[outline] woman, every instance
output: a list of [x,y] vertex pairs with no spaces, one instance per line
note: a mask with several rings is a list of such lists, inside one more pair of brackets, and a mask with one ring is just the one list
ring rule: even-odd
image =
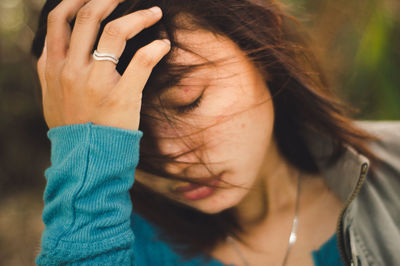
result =
[[294,29],[298,26],[272,1],[238,0],[215,1],[211,0],[159,1],[70,0],[46,2],[32,49],[38,59],[38,72],[42,86],[44,115],[50,130],[48,134],[52,144],[51,167],[44,172],[47,180],[43,218],[46,227],[42,237],[42,249],[36,260],[39,265],[68,264],[98,265],[334,265],[394,265],[400,262],[395,243],[400,243],[399,214],[400,165],[399,123],[354,123],[344,115],[342,104],[331,95],[313,58]]

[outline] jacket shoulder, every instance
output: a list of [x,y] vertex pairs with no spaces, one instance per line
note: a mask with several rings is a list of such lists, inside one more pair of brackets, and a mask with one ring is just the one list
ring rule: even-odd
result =
[[399,137],[400,139],[400,120],[398,121],[369,121],[363,120],[365,121],[355,121],[355,123],[358,127],[378,136],[387,137],[390,139],[397,140],[397,142],[400,142]]
[[368,174],[366,180],[351,207],[351,217],[353,218],[351,231],[352,253],[361,255],[361,261],[367,265],[400,265],[400,254],[398,251],[398,245],[393,243],[400,243],[400,136],[400,121],[359,121],[356,125],[379,138],[379,140],[367,143],[373,153],[382,160],[382,164],[377,164]]
[[356,123],[358,127],[377,137],[380,140],[374,141],[368,144],[373,153],[378,157],[386,164],[391,166],[395,171],[396,169],[400,179],[400,121],[357,121]]

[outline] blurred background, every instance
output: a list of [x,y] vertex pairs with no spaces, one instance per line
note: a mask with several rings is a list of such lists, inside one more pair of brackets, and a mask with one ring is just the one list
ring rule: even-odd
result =
[[[0,0],[0,186],[0,265],[33,265],[40,245],[40,235],[43,228],[41,213],[43,205],[42,196],[45,184],[43,172],[49,165],[49,143],[46,136],[47,128],[42,117],[40,87],[35,70],[35,62],[30,54],[30,46],[37,24],[38,15],[45,0]],[[389,120],[400,120],[400,1],[396,0],[284,0],[292,14],[299,17],[309,31],[317,54],[320,58],[340,97],[359,110],[354,119]]]

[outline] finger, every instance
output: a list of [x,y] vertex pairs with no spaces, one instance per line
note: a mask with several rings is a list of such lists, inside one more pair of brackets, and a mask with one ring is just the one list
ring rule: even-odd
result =
[[[134,36],[144,29],[156,23],[162,16],[162,10],[156,6],[149,9],[140,10],[117,19],[108,23],[105,27],[98,44],[97,51],[101,53],[111,53],[118,57],[120,57],[126,45],[126,41]],[[105,72],[115,71],[115,63],[104,61],[94,61],[95,67],[101,66]]]
[[[136,88],[142,91],[153,69],[162,58],[170,51],[171,46],[169,40],[164,39],[162,40],[156,40],[138,50],[129,64],[127,68],[121,78],[117,83],[117,87],[122,88],[122,90],[127,89],[130,94],[134,93],[138,94]],[[134,83],[134,88],[132,88]]]
[[47,56],[47,38],[45,38],[45,42],[42,54],[38,60],[37,63],[37,71],[39,78],[40,83],[41,85],[42,95],[44,95],[47,89],[47,86],[45,76],[45,72]]
[[125,0],[99,0],[97,1],[92,1],[88,3],[78,11],[73,31],[72,30],[69,52],[69,58],[78,66],[90,63],[90,57],[100,26],[100,22],[106,18],[115,8],[119,3]]
[[65,58],[68,50],[70,35],[70,28],[69,23],[75,16],[78,11],[84,4],[91,0],[64,0],[55,8],[49,13],[47,20],[47,37],[48,43],[47,60],[48,64],[55,65]]

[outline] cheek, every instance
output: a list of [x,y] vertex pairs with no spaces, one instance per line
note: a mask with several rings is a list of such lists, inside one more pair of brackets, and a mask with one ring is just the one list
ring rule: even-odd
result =
[[237,114],[226,120],[222,119],[220,120],[220,124],[212,128],[207,136],[212,136],[209,141],[213,141],[216,145],[220,145],[225,154],[230,154],[235,157],[239,156],[243,158],[249,156],[251,157],[253,153],[262,150],[263,152],[270,142],[273,131],[274,115],[273,107],[271,102],[267,102],[258,106]]
[[210,161],[220,162],[224,162],[223,167],[232,172],[226,181],[237,185],[251,186],[254,182],[264,162],[265,156],[271,142],[273,132],[274,116],[272,104],[268,102],[239,115],[227,122],[215,127],[210,135],[215,136],[208,142],[213,143],[212,148],[207,150]]
[[189,132],[190,127],[185,126],[181,123],[177,123],[171,122],[170,123],[164,119],[160,118],[160,119],[151,123],[151,129],[152,133],[157,137],[155,138],[164,139],[173,139],[190,134],[190,130]]

